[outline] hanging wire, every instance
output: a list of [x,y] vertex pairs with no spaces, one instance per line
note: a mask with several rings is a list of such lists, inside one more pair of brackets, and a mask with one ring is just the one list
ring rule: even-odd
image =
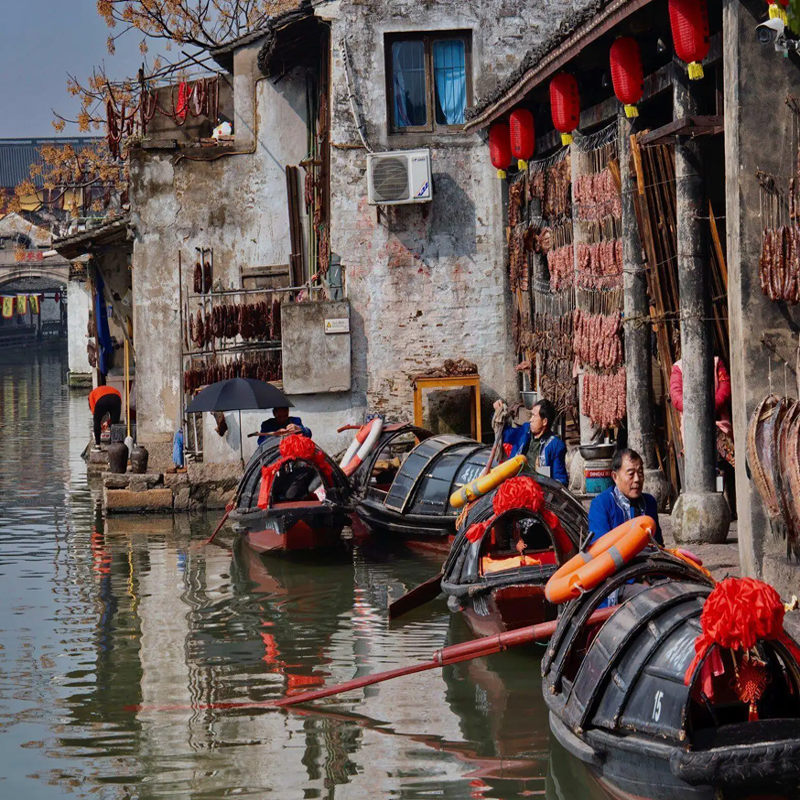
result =
[[574,136],[574,143],[577,149],[585,153],[606,147],[611,144],[616,144],[618,133],[618,128],[616,119],[606,127],[588,136],[582,135],[579,131],[575,131]]
[[563,161],[569,153],[569,147],[562,147],[552,155],[540,160],[530,161],[528,164],[529,173],[536,173],[544,171]]

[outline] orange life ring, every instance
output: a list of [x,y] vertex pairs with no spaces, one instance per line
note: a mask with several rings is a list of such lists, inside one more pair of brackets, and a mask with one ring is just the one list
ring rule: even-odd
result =
[[641,516],[628,521],[610,531],[599,539],[587,552],[581,552],[566,563],[550,578],[545,588],[546,600],[556,605],[564,603],[596,587],[639,553],[649,542],[656,529],[656,523],[651,517]]

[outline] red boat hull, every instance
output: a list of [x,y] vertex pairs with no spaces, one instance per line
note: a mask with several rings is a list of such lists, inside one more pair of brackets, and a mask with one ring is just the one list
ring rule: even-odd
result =
[[544,594],[544,585],[522,584],[499,588],[484,596],[483,607],[480,609],[468,600],[462,612],[469,628],[476,637],[494,635],[530,625],[542,623],[556,618],[556,608],[547,603]]
[[278,552],[295,552],[334,548],[340,543],[342,530],[347,522],[347,515],[328,504],[312,501],[298,501],[278,504],[258,514],[243,515],[234,521],[236,530],[242,534],[248,546],[259,553]]

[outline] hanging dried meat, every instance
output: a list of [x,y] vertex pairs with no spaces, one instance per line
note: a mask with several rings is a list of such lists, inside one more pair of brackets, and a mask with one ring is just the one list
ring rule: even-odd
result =
[[579,219],[589,221],[597,221],[609,216],[621,217],[621,201],[617,184],[609,167],[605,167],[601,172],[582,175],[575,179],[573,187],[573,198],[577,211]]
[[795,224],[788,226],[784,225],[777,228],[765,228],[762,239],[762,252],[759,261],[759,270],[762,292],[774,301],[784,301],[794,305],[800,302],[800,226]]
[[612,369],[623,362],[622,343],[620,338],[621,314],[609,315],[589,314],[577,308],[573,314],[574,344],[575,355],[583,366],[604,370]]
[[547,253],[547,261],[550,279],[550,286],[552,291],[556,292],[573,286],[575,277],[574,258],[574,249],[572,244],[556,248]]
[[626,417],[626,373],[623,367],[612,374],[602,374],[584,373],[581,400],[581,413],[589,417],[595,425],[604,428],[616,427]]

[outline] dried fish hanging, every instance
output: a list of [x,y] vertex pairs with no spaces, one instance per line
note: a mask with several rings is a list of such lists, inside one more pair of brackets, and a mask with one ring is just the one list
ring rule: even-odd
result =
[[576,176],[573,188],[574,216],[576,308],[573,319],[575,361],[584,369],[581,403],[581,413],[589,417],[595,425],[605,428],[618,426],[626,414],[626,390],[623,357],[621,316],[623,301],[622,285],[623,263],[621,232],[621,211],[616,122],[590,137],[576,137],[575,167],[580,174]]
[[535,257],[540,259],[542,277],[533,281],[532,301],[534,310],[530,339],[525,341],[529,353],[532,385],[536,385],[541,396],[551,400],[559,411],[568,412],[577,419],[577,402],[576,383],[573,371],[574,356],[573,343],[573,313],[575,309],[573,231],[571,190],[571,161],[568,148],[563,148],[549,158],[530,162],[528,172],[528,201],[539,228],[534,245]]
[[531,330],[530,269],[530,257],[536,230],[522,219],[527,215],[524,174],[520,174],[509,188],[508,217],[509,225],[506,231],[507,239],[509,282],[512,298],[512,336],[518,353],[524,351],[523,341],[527,338]]

